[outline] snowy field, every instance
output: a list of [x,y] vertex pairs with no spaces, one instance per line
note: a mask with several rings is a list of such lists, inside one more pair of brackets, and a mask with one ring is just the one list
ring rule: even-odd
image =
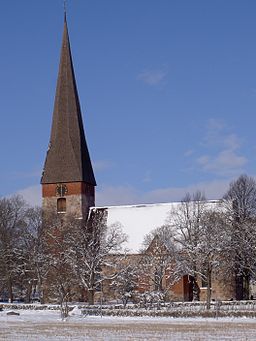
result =
[[242,318],[203,319],[201,318],[186,319],[176,318],[147,318],[143,317],[137,318],[101,317],[85,317],[78,315],[70,316],[67,321],[60,321],[59,312],[46,310],[44,311],[38,311],[14,310],[20,313],[20,316],[6,316],[7,311],[0,312],[0,340],[26,341],[37,340],[35,341],[54,340],[123,340],[166,340],[185,341],[216,340],[220,341],[224,340],[249,341],[256,340],[256,319]]

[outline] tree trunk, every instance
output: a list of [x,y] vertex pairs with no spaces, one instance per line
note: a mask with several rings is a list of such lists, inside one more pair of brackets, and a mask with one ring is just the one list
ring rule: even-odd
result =
[[28,282],[28,285],[27,289],[25,302],[28,303],[30,303],[31,299],[32,289],[32,280],[29,284]]
[[91,271],[89,279],[89,283],[87,284],[89,284],[88,295],[88,301],[89,305],[94,305],[94,297],[95,289],[94,291],[95,285],[95,271],[93,271],[95,270]]
[[39,295],[40,301],[41,304],[45,304],[45,300],[43,291],[40,291]]
[[44,293],[45,289],[44,291],[43,281],[41,277],[42,276],[38,276],[38,281],[37,288],[38,294],[40,301],[41,304],[44,304],[45,302],[45,295]]
[[208,311],[210,309],[211,295],[211,276],[212,270],[211,272],[210,266],[208,266],[207,273],[207,307]]
[[236,274],[235,281],[236,281],[235,285],[236,283],[236,300],[243,300],[243,276],[240,274]]
[[12,280],[10,276],[8,279],[8,300],[11,304],[13,301],[13,293]]
[[88,292],[88,301],[89,305],[94,305],[94,292],[95,294],[94,289],[89,289]]
[[67,299],[65,297],[61,302],[60,304],[61,318],[63,320],[67,318],[69,314],[68,305]]
[[197,280],[195,275],[192,280],[193,296],[193,301],[199,301],[200,299],[200,289],[197,283]]
[[247,271],[246,272],[246,273],[243,278],[243,299],[245,300],[249,300],[249,291],[250,281],[250,277]]

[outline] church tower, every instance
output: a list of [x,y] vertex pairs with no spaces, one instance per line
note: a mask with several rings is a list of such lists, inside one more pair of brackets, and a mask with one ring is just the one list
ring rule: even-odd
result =
[[95,205],[95,188],[96,184],[92,166],[86,142],[78,94],[75,77],[70,46],[67,24],[66,15],[65,16],[59,70],[55,98],[50,141],[41,180],[43,201],[43,213],[50,212],[73,214],[79,218],[86,218],[90,207]]

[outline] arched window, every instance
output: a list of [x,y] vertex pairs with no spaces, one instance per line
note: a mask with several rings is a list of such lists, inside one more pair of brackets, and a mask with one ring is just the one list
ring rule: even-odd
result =
[[57,200],[57,213],[65,213],[66,211],[66,199],[64,198],[60,198],[58,199]]

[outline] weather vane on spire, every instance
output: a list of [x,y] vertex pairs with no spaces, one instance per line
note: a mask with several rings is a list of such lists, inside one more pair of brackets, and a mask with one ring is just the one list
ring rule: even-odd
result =
[[63,0],[64,12],[65,16],[66,14],[66,0]]

